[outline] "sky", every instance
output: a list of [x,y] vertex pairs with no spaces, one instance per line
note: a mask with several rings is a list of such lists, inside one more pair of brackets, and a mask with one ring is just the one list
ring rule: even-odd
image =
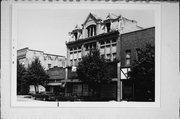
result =
[[32,9],[28,8],[30,9],[20,9],[18,10],[17,21],[17,49],[28,47],[31,49],[43,51],[46,53],[66,56],[66,46],[65,42],[69,40],[68,33],[69,32],[70,32],[74,29],[76,25],[81,25],[85,21],[87,17],[90,12],[97,15],[98,17],[105,18],[105,17],[108,13],[112,13],[118,15],[122,14],[121,15],[129,19],[138,21],[138,26],[140,26],[146,28],[155,26],[155,24],[154,11],[148,10],[127,10],[111,9],[107,10],[107,9],[100,10],[83,9],[85,10],[75,9]]

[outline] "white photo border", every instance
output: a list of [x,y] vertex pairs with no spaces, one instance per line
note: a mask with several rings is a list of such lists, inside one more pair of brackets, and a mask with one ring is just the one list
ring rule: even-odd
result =
[[[12,47],[11,45],[12,51],[12,55],[11,80],[11,106],[14,107],[160,107],[160,84],[161,80],[160,77],[161,51],[161,41],[160,43],[161,37],[161,5],[157,3],[158,4],[127,4],[109,3],[101,4],[103,3],[81,4],[82,3],[77,4],[71,3],[67,4],[30,4],[24,3],[26,4],[20,3],[14,3],[12,6]],[[17,87],[16,89],[17,81],[17,65],[17,35],[17,22],[18,8],[23,8],[28,9],[26,8],[36,9],[40,9],[44,8],[49,9],[97,9],[112,9],[133,10],[133,9],[140,10],[154,10],[155,14],[155,66],[155,102],[37,102],[29,102],[17,101]]]

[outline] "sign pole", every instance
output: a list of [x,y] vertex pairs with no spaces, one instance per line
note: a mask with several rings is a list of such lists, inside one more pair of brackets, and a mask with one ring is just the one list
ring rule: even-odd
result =
[[122,94],[121,88],[122,90],[121,85],[121,63],[120,61],[117,65],[118,71],[117,69],[118,73],[117,71],[118,75],[117,84],[117,100],[118,102],[121,101],[122,96],[121,92]]

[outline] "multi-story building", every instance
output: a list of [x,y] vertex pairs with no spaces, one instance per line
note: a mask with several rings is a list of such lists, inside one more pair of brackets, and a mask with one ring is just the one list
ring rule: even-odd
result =
[[[117,56],[117,60],[121,62],[121,68],[120,66],[121,71],[121,75],[120,79],[121,83],[121,100],[131,100],[133,97],[133,93],[134,89],[132,82],[124,75],[127,75],[127,72],[130,68],[134,60],[138,59],[138,50],[142,48],[145,48],[146,44],[150,44],[155,47],[155,27],[150,27],[152,28],[148,28],[130,32],[121,34],[118,38],[117,46],[116,50]],[[48,70],[48,73],[50,77],[50,82],[49,82],[47,90],[56,93],[62,93],[66,95],[64,96],[70,96],[74,95],[79,96],[91,96],[92,94],[93,93],[88,84],[84,83],[81,82],[78,78],[76,72],[72,71],[72,67],[68,67],[64,68],[55,67]],[[102,84],[101,87],[101,97],[105,99],[111,99],[116,100],[117,98],[117,89],[118,69],[117,62],[110,62],[109,64],[109,68],[108,68],[111,72],[111,74],[112,82],[108,84]],[[118,34],[118,32],[113,32],[112,34],[108,33],[106,37],[106,38],[112,36],[116,37]],[[103,35],[99,38],[104,37]]]
[[[17,59],[19,62],[19,63],[23,64],[26,69],[32,62],[33,60],[34,62],[35,58],[38,58],[39,59],[41,64],[44,68],[46,71],[54,67],[57,67],[64,68],[66,64],[66,60],[65,56],[51,54],[45,53],[43,51],[28,49],[30,48],[22,48],[24,49],[19,49],[17,52]],[[45,87],[44,87],[40,85],[38,87],[38,91],[41,92],[42,92],[46,91]],[[30,85],[30,89],[29,91],[30,93],[34,93],[35,91],[34,86]],[[52,82],[53,81],[56,83],[55,85],[57,85],[57,83],[59,82],[55,82],[57,80],[52,80],[51,79],[51,84]],[[54,86],[50,84],[49,86],[53,87]],[[48,75],[52,76],[49,74],[48,74]]]
[[[89,53],[90,49],[96,48],[100,50],[100,55],[113,62],[115,59],[121,62],[121,69],[125,71],[121,73],[121,89],[121,100],[125,100],[131,96],[132,96],[133,88],[128,82],[125,77],[123,73],[128,71],[131,66],[132,61],[136,59],[138,49],[145,47],[145,44],[149,43],[154,46],[155,38],[155,27],[145,29],[137,25],[137,23],[135,20],[131,20],[126,18],[121,15],[117,16],[113,14],[108,14],[106,19],[102,19],[91,13],[90,13],[83,24],[81,28],[77,26],[69,34],[70,38],[68,42],[66,42],[67,50],[67,66],[72,67],[77,66],[82,57]],[[102,85],[102,92],[101,96],[107,97],[111,97],[111,99],[117,99],[117,83],[118,75],[117,64],[114,66],[113,64],[113,71],[115,71],[112,77],[112,83],[107,85]],[[76,93],[79,92],[79,93],[83,92],[82,84],[79,82],[71,82],[72,89],[76,88]],[[75,87],[72,85],[75,84]]]
[[112,61],[117,58],[117,42],[120,34],[122,34],[126,33],[143,29],[143,28],[138,26],[136,21],[128,19],[122,16],[121,15],[117,16],[113,14],[108,14],[106,18],[104,20],[91,13],[90,13],[83,24],[81,28],[77,26],[76,25],[75,29],[70,32],[69,33],[70,38],[68,42],[66,42],[67,50],[67,65],[70,66],[77,66],[79,60],[80,61],[82,57],[82,56],[86,55],[89,51],[90,49],[95,47],[99,49],[102,56]]
[[65,56],[58,55],[45,53],[43,51],[28,49],[30,48],[22,48],[24,49],[19,49],[17,52],[17,58],[21,64],[22,64],[27,68],[30,63],[31,65],[32,60],[33,62],[35,58],[38,58],[40,61],[42,65],[45,69],[46,70],[50,69],[48,68],[53,68],[55,66],[61,67],[65,67],[66,63],[66,59]]

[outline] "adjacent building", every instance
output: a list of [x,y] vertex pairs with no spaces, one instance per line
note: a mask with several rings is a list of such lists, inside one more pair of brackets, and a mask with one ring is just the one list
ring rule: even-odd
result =
[[[65,56],[57,55],[53,54],[49,54],[42,51],[30,49],[27,47],[28,48],[19,49],[17,52],[17,59],[19,62],[19,63],[23,64],[26,69],[32,62],[33,60],[34,62],[35,58],[38,58],[39,59],[41,64],[44,68],[46,71],[54,67],[57,67],[62,68],[66,66],[66,60]],[[46,90],[46,88],[40,85],[38,87],[38,91],[41,92],[47,91]],[[34,93],[35,89],[34,90],[34,86],[31,85],[30,88],[30,93]],[[55,82],[56,84],[56,80],[52,80]],[[51,81],[50,84],[52,81],[51,79]],[[50,85],[51,87],[51,84]]]
[[127,33],[121,34],[120,36],[120,40],[118,44],[120,44],[120,47],[118,51],[117,50],[118,58],[119,62],[120,60],[121,66],[121,78],[120,76],[121,84],[121,91],[122,95],[121,96],[121,100],[129,100],[133,99],[134,93],[134,85],[129,79],[128,81],[127,72],[131,70],[130,69],[132,65],[134,60],[138,60],[138,54],[140,50],[141,49],[145,48],[147,44],[150,44],[151,46],[155,46],[155,27],[152,27],[148,28],[140,30]]
[[33,62],[35,58],[38,58],[40,61],[42,65],[45,69],[46,70],[47,70],[56,66],[59,67],[65,67],[66,63],[66,59],[65,56],[57,55],[53,54],[49,54],[42,51],[30,49],[27,47],[28,48],[19,49],[17,52],[17,58],[21,64],[22,64],[27,68],[30,63],[31,65],[32,60]]

